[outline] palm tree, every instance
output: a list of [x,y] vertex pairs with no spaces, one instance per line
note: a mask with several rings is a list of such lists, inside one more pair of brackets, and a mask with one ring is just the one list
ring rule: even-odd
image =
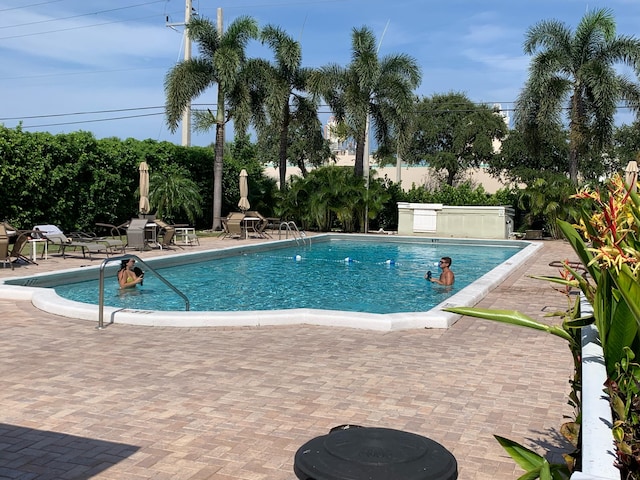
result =
[[219,31],[208,19],[197,18],[187,23],[188,36],[198,45],[200,56],[179,63],[169,71],[165,79],[166,109],[167,122],[172,132],[176,130],[180,119],[188,104],[213,85],[217,85],[217,104],[215,114],[209,110],[194,113],[194,128],[201,130],[209,130],[214,124],[216,129],[215,146],[213,202],[213,229],[218,231],[221,227],[223,156],[224,152],[224,125],[233,118],[235,128],[240,131],[245,130],[250,116],[250,90],[243,67],[246,63],[245,49],[249,40],[258,36],[258,27],[256,21],[250,17],[242,16],[231,23],[225,32]]
[[525,53],[534,56],[531,63],[529,78],[516,103],[515,126],[524,131],[537,131],[543,133],[532,138],[544,138],[544,132],[559,125],[566,109],[569,126],[569,176],[573,184],[577,184],[580,160],[590,151],[600,152],[611,141],[617,102],[622,101],[637,112],[640,105],[640,88],[615,69],[619,65],[627,65],[637,69],[640,61],[640,41],[631,36],[616,36],[616,25],[611,9],[598,9],[584,14],[574,33],[564,24],[555,20],[539,22],[527,31],[524,46]]
[[301,67],[302,56],[300,43],[292,38],[278,26],[268,25],[263,28],[260,36],[262,41],[270,46],[274,53],[275,64],[261,59],[252,61],[251,68],[256,88],[255,92],[260,92],[257,101],[259,112],[254,114],[254,121],[264,140],[275,137],[277,142],[280,188],[283,192],[286,187],[286,175],[289,141],[289,130],[292,122],[316,125],[318,121],[317,103],[304,95],[307,81],[311,69]]
[[174,164],[168,164],[159,171],[152,173],[150,179],[150,202],[156,209],[156,215],[160,218],[168,220],[175,220],[178,213],[182,211],[184,213],[191,224],[195,224],[197,217],[203,213],[201,207],[202,199],[196,183],[188,177],[188,173],[185,169]]
[[421,79],[421,72],[416,60],[407,55],[401,54],[389,55],[379,59],[374,35],[366,26],[352,31],[352,61],[346,68],[333,64],[321,68],[311,76],[310,85],[313,92],[322,96],[333,111],[338,121],[345,124],[349,133],[356,141],[355,175],[362,178],[364,171],[365,140],[370,118],[378,144],[384,144],[388,142],[392,134],[402,123],[402,119],[408,115],[413,106],[414,96],[412,92],[419,84]]

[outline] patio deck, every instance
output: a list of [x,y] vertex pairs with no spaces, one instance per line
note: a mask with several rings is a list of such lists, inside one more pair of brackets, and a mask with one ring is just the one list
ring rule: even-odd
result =
[[[560,459],[560,425],[572,412],[566,402],[572,365],[566,342],[546,334],[464,317],[449,329],[381,332],[311,326],[220,328],[178,328],[140,327],[116,324],[98,332],[92,323],[42,313],[26,301],[0,300],[1,329],[0,344],[0,478],[39,479],[143,479],[294,480],[293,460],[296,450],[305,442],[343,423],[405,430],[432,438],[450,450],[458,461],[459,479],[491,480],[516,478],[522,472],[495,441],[492,434],[502,435]],[[543,250],[486,297],[478,306],[520,310],[538,319],[566,306],[564,298],[547,283],[531,279],[528,275],[553,275],[558,270],[548,265],[552,260],[575,259],[567,242],[545,241]],[[102,259],[60,258],[53,256],[37,265],[0,270],[0,278],[97,263]],[[196,250],[235,245],[237,240],[204,239]]]

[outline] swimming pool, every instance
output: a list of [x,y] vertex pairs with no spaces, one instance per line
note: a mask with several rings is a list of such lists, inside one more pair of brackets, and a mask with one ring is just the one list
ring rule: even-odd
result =
[[[191,297],[193,311],[157,311],[158,298],[178,298],[151,275],[145,275],[145,286],[134,294],[119,295],[115,282],[115,264],[106,272],[105,305],[105,319],[112,322],[151,325],[206,326],[220,325],[254,325],[304,323],[353,326],[381,330],[449,326],[459,317],[438,310],[445,306],[473,305],[540,246],[520,241],[479,241],[409,237],[326,234],[314,237],[312,247],[296,246],[294,241],[288,240],[217,250],[165,256],[145,261]],[[0,297],[11,283],[29,289],[35,306],[54,313],[93,320],[97,320],[97,307],[76,300],[97,302],[97,266],[65,272],[6,281],[0,290]],[[443,255],[453,256],[457,282],[451,290],[426,282],[422,277],[427,269],[436,270],[435,263]],[[56,293],[39,287],[56,287],[64,297],[68,288],[57,286],[74,281],[92,279],[95,286],[88,286],[88,298],[65,299]],[[205,294],[193,296],[192,285],[199,283],[205,270],[219,281],[206,281]],[[479,257],[490,257],[489,273],[480,272]],[[163,268],[183,265],[179,280]],[[211,308],[200,303],[208,298],[216,300]],[[298,292],[311,289],[311,294],[304,299]],[[379,300],[372,309],[369,297]],[[315,277],[305,277],[308,269]],[[395,287],[390,286],[392,281],[400,281]],[[181,309],[183,303],[169,308]],[[361,253],[368,248],[374,253]],[[216,311],[205,312],[206,307]]]
[[[329,239],[305,246],[293,246],[275,251],[252,252],[185,265],[180,265],[156,270],[187,296],[193,311],[239,311],[306,308],[385,314],[405,312],[422,312],[433,308],[521,250],[520,246],[462,245],[408,242],[373,242],[362,240]],[[131,309],[172,311],[184,309],[184,301],[157,277],[151,273],[146,275],[143,287],[120,290],[114,274],[105,279],[105,305]],[[98,280],[55,286],[56,293],[67,299],[87,303],[98,303]],[[437,260],[444,255],[452,256],[457,279],[452,288],[425,281],[423,277],[426,270],[438,271]]]

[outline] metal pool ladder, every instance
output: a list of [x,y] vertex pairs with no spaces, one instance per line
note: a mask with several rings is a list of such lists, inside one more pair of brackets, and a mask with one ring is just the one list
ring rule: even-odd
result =
[[[285,232],[285,239],[288,239],[289,232],[295,240],[297,245],[300,245],[300,241],[302,241],[302,244],[305,245],[307,240],[306,235],[303,231],[301,232],[294,221],[287,222],[281,222],[279,229],[279,240],[281,237],[283,229]],[[310,245],[310,239],[309,242]]]
[[99,280],[99,316],[97,329],[100,330],[104,329],[104,269],[107,264],[113,262],[133,258],[138,262],[145,266],[147,270],[152,272],[166,285],[179,295],[185,302],[185,310],[190,311],[190,302],[186,295],[184,294],[149,265],[136,255],[129,254],[123,256],[107,258],[102,263],[100,267]]

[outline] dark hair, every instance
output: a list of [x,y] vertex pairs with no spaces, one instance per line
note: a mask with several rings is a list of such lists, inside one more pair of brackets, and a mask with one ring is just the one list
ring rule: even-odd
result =
[[452,263],[452,259],[450,257],[447,256],[443,257],[440,259],[444,261],[448,263],[447,264],[449,267]]
[[125,269],[128,262],[128,259],[123,259],[125,260],[121,260],[121,261],[120,269],[118,270],[122,270]]

